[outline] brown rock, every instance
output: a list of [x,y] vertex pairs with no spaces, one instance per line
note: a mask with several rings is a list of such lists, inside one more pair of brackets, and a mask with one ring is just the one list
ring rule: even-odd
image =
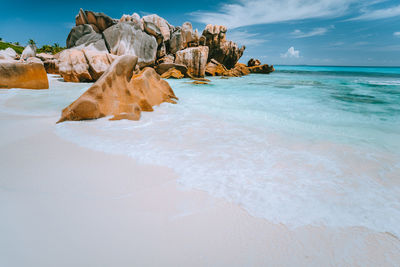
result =
[[113,55],[110,54],[103,51],[99,51],[88,49],[83,49],[83,52],[86,58],[88,65],[88,69],[91,76],[92,80],[98,80],[101,76],[110,66],[114,59]]
[[198,81],[193,81],[192,84],[193,84],[199,85],[208,84],[208,82]]
[[250,67],[257,66],[261,65],[261,63],[258,59],[254,59],[252,58],[248,61],[247,66]]
[[81,8],[78,14],[75,19],[76,23],[76,26],[87,24],[88,24],[92,25],[95,31],[98,32],[102,32],[109,27],[117,23],[118,22],[103,13],[99,12],[87,11],[83,11]]
[[142,20],[143,25],[146,32],[147,33],[155,37],[156,37],[158,44],[161,44],[162,42],[166,42],[170,40],[170,35],[171,25],[164,19],[155,14],[151,14],[153,15],[148,15],[143,17]]
[[47,75],[45,69],[43,65],[39,59],[30,59],[26,62],[6,60],[8,61],[0,61],[0,88],[14,88],[37,89],[48,89],[49,85]]
[[206,75],[213,76],[224,76],[227,71],[226,67],[220,63],[213,59],[211,59],[211,61],[207,64],[205,72]]
[[68,120],[74,121],[79,120],[95,119],[110,115],[114,115],[113,119],[140,119],[140,111],[153,111],[153,106],[158,105],[164,102],[175,103],[176,97],[168,83],[164,80],[151,68],[146,68],[137,74],[133,74],[137,63],[137,57],[129,55],[118,57],[100,79],[81,96],[75,101],[62,111],[62,116],[58,122],[62,122]]
[[231,41],[226,41],[226,37],[227,27],[218,25],[214,25],[208,24],[202,33],[205,38],[206,45],[209,47],[209,54],[208,61],[215,59],[229,69],[233,68],[243,54],[245,48],[243,45],[240,49],[237,44]]
[[183,74],[178,70],[174,68],[172,68],[170,69],[161,75],[161,78],[168,79],[173,78],[177,79],[181,79],[184,78],[184,74]]
[[265,64],[263,65],[255,66],[247,68],[249,69],[250,73],[267,74],[268,74],[275,71],[274,66],[272,65]]
[[173,68],[174,68],[179,71],[183,74],[185,75],[186,74],[188,69],[187,68],[185,65],[173,63],[161,63],[155,68],[158,74],[162,75],[164,73]]
[[198,47],[188,48],[177,52],[176,55],[175,63],[180,64],[187,66],[189,75],[195,77],[204,77],[205,73],[205,68],[207,63],[208,53],[209,48],[206,46],[200,46]]
[[35,56],[37,57],[43,62],[46,72],[50,74],[59,74],[59,72],[58,59],[53,55],[45,53],[40,53]]

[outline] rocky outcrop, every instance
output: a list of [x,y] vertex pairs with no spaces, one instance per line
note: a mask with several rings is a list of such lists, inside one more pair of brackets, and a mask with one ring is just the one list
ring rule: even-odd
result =
[[35,57],[36,55],[36,46],[34,44],[30,44],[26,46],[21,55],[21,59],[25,60],[30,57]]
[[47,73],[52,74],[59,74],[59,68],[58,59],[53,55],[45,53],[40,53],[35,56],[38,58],[42,61],[44,66]]
[[4,50],[0,50],[0,60],[14,60],[18,59],[18,55],[15,51],[15,50],[10,47],[9,47]]
[[207,64],[205,72],[206,75],[211,76],[224,76],[227,71],[226,67],[220,63],[215,60],[216,59],[211,59],[211,61]]
[[149,35],[138,28],[131,22],[123,22],[115,25],[109,28],[103,32],[103,34],[110,52],[115,55],[133,55],[138,57],[138,62],[141,67],[148,66],[154,64],[156,59],[157,47],[157,43],[155,37]]
[[67,38],[66,44],[68,49],[69,48],[76,46],[84,45],[86,46],[96,42],[102,39],[102,35],[98,33],[94,30],[92,25],[86,24],[83,25],[75,26],[70,32]]
[[49,85],[47,75],[45,69],[43,65],[39,59],[34,59],[28,58],[27,62],[18,61],[10,60],[4,60],[0,61],[0,88],[14,88],[37,89],[48,89]]
[[115,116],[111,119],[123,119],[138,120],[142,111],[153,111],[153,106],[158,105],[164,102],[175,103],[176,97],[169,84],[165,81],[151,68],[145,68],[137,74],[134,73],[137,61],[137,57],[129,55],[118,57],[102,77],[80,97],[62,111],[62,116],[58,122],[62,122],[68,120],[74,121],[79,120],[95,119],[111,115]]
[[117,23],[117,21],[111,18],[103,13],[90,11],[83,11],[81,8],[78,14],[75,19],[76,23],[76,26],[88,24],[91,25],[95,32],[100,33],[104,31],[104,30]]
[[268,74],[275,71],[274,67],[275,66],[271,65],[263,64],[265,65],[260,65],[247,68],[249,69],[250,73],[267,74]]
[[247,65],[248,67],[252,67],[261,65],[261,64],[260,60],[251,58],[248,62]]
[[208,61],[212,59],[216,60],[222,64],[228,69],[233,68],[243,54],[245,47],[243,45],[240,49],[237,44],[231,41],[226,41],[226,36],[227,28],[224,26],[214,25],[208,24],[202,33],[205,38],[205,42],[208,47],[210,51]]
[[197,47],[194,47],[185,49],[177,52],[176,55],[175,63],[180,64],[187,66],[188,70],[187,72],[190,76],[197,77],[204,77],[207,61],[209,49],[207,46],[201,46]]
[[166,42],[170,40],[170,35],[171,25],[164,19],[155,14],[151,14],[153,15],[148,15],[143,17],[142,20],[145,32],[153,36],[157,39],[158,44],[161,44],[162,42]]
[[174,68],[172,68],[162,74],[161,77],[161,78],[168,79],[173,78],[177,79],[181,79],[184,78],[184,74],[178,70]]

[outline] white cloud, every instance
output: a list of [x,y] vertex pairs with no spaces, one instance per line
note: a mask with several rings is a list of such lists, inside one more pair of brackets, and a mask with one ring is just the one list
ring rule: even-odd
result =
[[218,12],[198,12],[192,13],[196,20],[200,22],[214,24],[225,25],[229,28],[235,28],[252,25],[307,19],[316,18],[329,18],[342,16],[348,11],[350,6],[354,3],[363,2],[360,0],[278,0],[239,0],[235,4],[224,4]]
[[305,38],[315,36],[322,35],[326,34],[329,30],[330,29],[335,27],[333,26],[329,26],[331,27],[325,27],[315,28],[312,30],[308,32],[304,32],[300,30],[297,29],[290,34],[295,38]]
[[284,58],[299,58],[300,56],[300,52],[299,50],[295,50],[295,48],[293,46],[288,49],[288,50],[285,54],[281,54],[281,57]]
[[400,32],[395,32],[392,34],[396,37],[400,37]]
[[252,46],[258,45],[264,43],[269,41],[265,39],[258,34],[256,33],[250,33],[246,31],[228,31],[227,34],[227,39],[231,40],[239,44],[239,45]]
[[362,14],[360,16],[353,18],[349,19],[350,21],[355,20],[373,20],[389,18],[399,16],[400,14],[400,5],[396,6],[384,9],[370,10],[364,10]]

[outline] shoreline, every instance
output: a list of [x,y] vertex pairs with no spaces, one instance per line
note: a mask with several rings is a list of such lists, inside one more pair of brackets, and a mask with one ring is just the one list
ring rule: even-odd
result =
[[61,139],[56,135],[52,116],[34,117],[0,113],[3,136],[1,141],[0,168],[3,174],[0,180],[0,204],[0,211],[6,219],[0,222],[1,229],[5,229],[0,245],[3,254],[0,263],[6,266],[86,266],[90,265],[121,266],[141,265],[152,266],[174,264],[201,266],[212,264],[234,266],[276,264],[282,266],[389,266],[400,261],[400,241],[390,234],[375,232],[362,227],[336,228],[307,226],[290,229],[282,224],[274,224],[262,219],[253,217],[240,207],[196,190],[183,190],[176,182],[178,178],[172,169],[164,167],[138,164],[128,156],[108,154],[87,149]]

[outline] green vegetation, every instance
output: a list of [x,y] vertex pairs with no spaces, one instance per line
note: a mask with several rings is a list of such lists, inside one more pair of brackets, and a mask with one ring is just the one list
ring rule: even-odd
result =
[[0,50],[4,50],[9,47],[10,47],[15,50],[18,54],[21,54],[24,49],[24,47],[17,45],[12,44],[7,42],[0,41]]
[[[44,45],[40,48],[37,48],[37,53],[46,53],[55,54],[60,52],[65,49],[67,49],[65,47],[61,47],[58,43],[54,43],[53,45]],[[0,50],[4,50],[9,47],[10,47],[15,50],[18,54],[22,54],[22,52],[24,49],[24,47],[19,45],[19,42],[13,42],[15,43],[1,41],[3,40],[0,37]],[[29,39],[28,44],[36,45],[36,43],[33,39]]]

